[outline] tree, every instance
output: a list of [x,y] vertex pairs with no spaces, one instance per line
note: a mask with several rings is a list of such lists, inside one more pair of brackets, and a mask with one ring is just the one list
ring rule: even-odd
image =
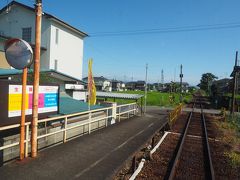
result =
[[199,89],[201,89],[208,93],[209,94],[210,94],[212,82],[216,79],[217,79],[219,78],[211,73],[204,73],[204,75],[203,73],[200,81],[200,84],[197,85],[201,88]]

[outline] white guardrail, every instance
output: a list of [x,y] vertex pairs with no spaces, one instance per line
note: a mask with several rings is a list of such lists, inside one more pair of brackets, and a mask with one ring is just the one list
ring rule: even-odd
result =
[[[98,121],[105,120],[105,127],[107,127],[109,118],[114,118],[115,120],[118,116],[119,123],[122,115],[126,114],[129,119],[131,111],[134,116],[137,112],[137,104],[135,103],[129,103],[131,104],[126,104],[115,106],[116,110],[115,111],[113,110],[114,106],[93,110],[77,113],[66,115],[62,115],[55,117],[54,117],[38,120],[38,124],[41,123],[45,123],[45,128],[48,121],[49,122],[59,120],[63,120],[62,123],[63,125],[61,129],[54,132],[43,134],[45,135],[39,135],[38,134],[37,139],[45,138],[49,136],[54,135],[58,133],[63,132],[63,143],[67,142],[67,131],[81,126],[88,125],[88,132],[90,135],[91,131],[91,124]],[[30,135],[30,130],[31,122],[26,122],[25,125],[25,133],[26,135],[24,143],[25,143],[25,157],[29,156],[28,155],[28,148],[30,140],[29,133]],[[68,123],[68,119],[74,117],[74,118],[79,117],[79,118],[83,116],[84,115],[88,115],[88,121],[82,121],[84,122],[78,121],[81,123],[70,127],[67,125],[72,123]],[[0,147],[0,151],[9,148],[20,145],[19,144],[19,142],[11,142],[13,143],[1,146]],[[0,127],[0,131],[12,129],[20,127],[20,124],[15,124],[13,125],[12,125]],[[92,114],[95,113],[99,112],[103,112],[104,111],[106,115],[107,116],[101,117],[92,117]]]

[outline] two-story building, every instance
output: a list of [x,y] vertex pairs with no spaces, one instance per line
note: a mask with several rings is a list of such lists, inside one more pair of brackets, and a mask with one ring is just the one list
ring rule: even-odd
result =
[[[47,13],[43,13],[42,19],[41,38],[41,60],[40,64],[42,69],[53,69],[79,79],[82,79],[82,72],[83,50],[83,41],[87,34],[74,27],[63,21],[54,16]],[[10,68],[6,61],[3,50],[4,44],[5,41],[11,38],[20,38],[30,43],[33,48],[35,47],[35,9],[18,2],[12,1],[7,5],[0,10],[0,68]]]

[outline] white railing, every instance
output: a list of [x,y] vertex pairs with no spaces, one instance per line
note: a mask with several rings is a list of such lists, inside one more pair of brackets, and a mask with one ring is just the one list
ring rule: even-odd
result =
[[[47,133],[42,135],[38,135],[37,138],[38,139],[44,138],[63,132],[63,143],[67,142],[67,132],[72,129],[87,125],[88,125],[88,132],[90,135],[91,131],[91,124],[97,122],[104,120],[105,120],[105,127],[107,127],[109,118],[114,118],[119,117],[119,123],[120,121],[120,116],[127,113],[129,118],[132,111],[134,116],[135,115],[137,111],[137,104],[135,103],[130,103],[132,104],[127,104],[116,106],[118,110],[116,114],[114,116],[113,111],[113,107],[109,107],[93,110],[82,112],[66,115],[62,115],[55,117],[47,118],[39,120],[38,119],[38,124],[41,123],[45,123],[45,129],[47,126],[47,122],[62,120],[60,124],[62,124],[63,125],[61,129],[53,132]],[[24,143],[25,143],[25,157],[29,156],[28,155],[28,148],[30,140],[29,133],[31,123],[26,121],[25,125],[26,135]],[[0,151],[9,148],[20,145],[19,144],[19,142],[12,142],[11,144],[0,146]],[[0,131],[12,129],[20,127],[20,124],[15,124],[13,125],[12,125],[0,127]],[[75,118],[85,116],[83,115],[88,115],[88,119],[82,121],[71,122],[71,118]],[[104,112],[104,117],[93,116],[94,114],[99,112]],[[80,122],[81,123],[70,127],[68,127],[69,124],[76,123],[76,122]],[[126,108],[127,106],[127,110],[125,110]]]
[[136,115],[138,109],[137,107],[137,103],[129,103],[131,104],[127,104],[119,105],[117,107],[117,112],[116,114],[118,118],[119,123],[121,119],[121,115],[123,115],[127,114],[127,118],[131,117],[130,116],[131,111],[133,115]]

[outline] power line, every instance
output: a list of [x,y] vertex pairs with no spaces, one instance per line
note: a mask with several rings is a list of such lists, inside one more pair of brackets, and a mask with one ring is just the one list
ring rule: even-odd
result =
[[124,36],[135,35],[152,34],[167,33],[186,32],[197,31],[216,30],[227,29],[240,28],[240,22],[237,22],[233,23],[215,24],[209,25],[205,25],[187,26],[178,27],[164,28],[146,29],[138,30],[124,31],[106,32],[102,32],[90,33],[90,37],[95,37],[114,36]]

